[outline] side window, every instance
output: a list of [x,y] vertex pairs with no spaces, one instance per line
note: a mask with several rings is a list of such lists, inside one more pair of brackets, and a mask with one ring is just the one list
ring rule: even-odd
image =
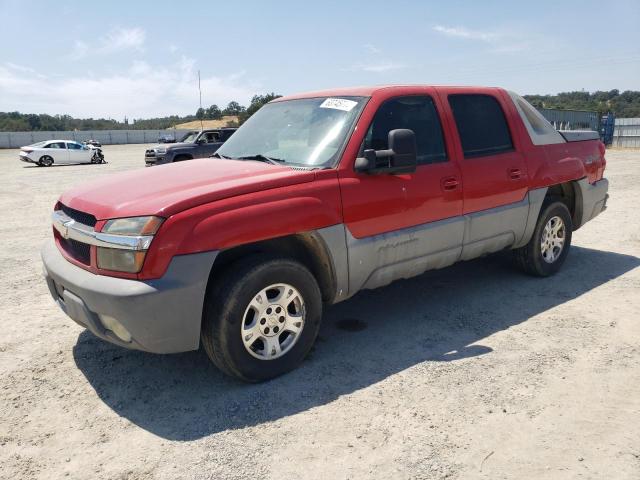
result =
[[503,110],[497,100],[490,95],[474,94],[457,94],[449,96],[449,101],[460,137],[465,158],[486,156],[513,150],[513,145],[509,130]]
[[77,150],[82,149],[82,145],[79,144],[74,142],[68,142],[67,145],[69,149],[72,149]]
[[410,129],[414,131],[416,137],[417,151],[417,161],[418,165],[446,161],[447,157],[444,142],[443,133],[438,114],[432,99],[426,96],[406,96],[391,99],[382,104],[376,113],[367,133],[363,145],[363,149],[383,150],[388,148],[388,132],[395,129]]
[[207,143],[214,143],[218,142],[218,134],[213,132],[210,132],[206,134],[206,139]]

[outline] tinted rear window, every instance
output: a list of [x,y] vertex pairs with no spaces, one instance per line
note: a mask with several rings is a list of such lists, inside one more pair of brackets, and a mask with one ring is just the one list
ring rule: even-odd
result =
[[468,94],[449,95],[449,103],[453,112],[463,149],[465,158],[485,156],[513,150],[513,144],[503,110],[497,100],[490,95]]

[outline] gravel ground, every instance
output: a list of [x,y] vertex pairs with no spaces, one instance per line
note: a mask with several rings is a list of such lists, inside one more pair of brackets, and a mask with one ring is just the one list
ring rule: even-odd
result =
[[532,279],[511,268],[507,255],[492,256],[360,294],[326,310],[319,340],[309,359],[297,371],[262,385],[245,385],[225,377],[211,366],[202,352],[162,356],[124,350],[98,340],[65,317],[51,299],[41,275],[39,247],[50,234],[50,212],[60,191],[110,172],[142,168],[144,145],[105,146],[108,164],[38,168],[17,162],[17,150],[0,151],[2,208],[0,266],[0,479],[50,478],[337,479],[525,478],[548,479],[590,478],[640,479],[640,250],[640,151],[609,151],[607,175],[611,183],[609,210],[574,234],[574,245],[562,272],[550,279]]

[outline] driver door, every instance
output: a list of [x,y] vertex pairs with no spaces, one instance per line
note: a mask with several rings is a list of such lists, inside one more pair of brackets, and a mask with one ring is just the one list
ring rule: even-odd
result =
[[198,150],[198,156],[201,158],[209,157],[211,155],[219,148],[221,144],[218,139],[219,137],[216,132],[208,132],[203,134],[200,138],[204,142],[199,145]]
[[82,145],[76,142],[67,142],[67,146],[69,155],[68,158],[70,163],[80,163],[88,161],[87,157],[89,152],[85,151]]
[[384,150],[388,148],[388,132],[395,129],[411,129],[415,133],[417,150],[417,166],[414,173],[399,175],[385,174],[373,175],[353,171],[354,159],[350,159],[350,169],[341,170],[340,184],[343,202],[343,212],[349,246],[350,292],[363,288],[374,288],[400,278],[413,276],[431,268],[439,268],[455,262],[461,253],[464,229],[461,174],[458,165],[453,159],[451,147],[445,140],[440,101],[430,87],[417,87],[405,95],[390,97],[379,103],[365,134],[360,151],[361,156],[364,149]]

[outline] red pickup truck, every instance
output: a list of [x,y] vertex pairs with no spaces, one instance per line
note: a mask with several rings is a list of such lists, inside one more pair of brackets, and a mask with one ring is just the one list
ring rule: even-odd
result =
[[319,330],[323,305],[343,301],[358,292],[500,250],[512,249],[516,263],[531,275],[546,276],[556,273],[567,257],[573,232],[604,210],[608,196],[603,145],[595,132],[558,132],[519,95],[499,88],[412,86],[386,86],[330,90],[278,98],[257,111],[211,158],[117,174],[63,193],[53,211],[53,239],[42,248],[45,274],[52,297],[72,319],[101,338],[124,347],[160,353],[194,350],[202,343],[211,360],[224,372],[248,381],[266,380],[296,367],[308,353]]

